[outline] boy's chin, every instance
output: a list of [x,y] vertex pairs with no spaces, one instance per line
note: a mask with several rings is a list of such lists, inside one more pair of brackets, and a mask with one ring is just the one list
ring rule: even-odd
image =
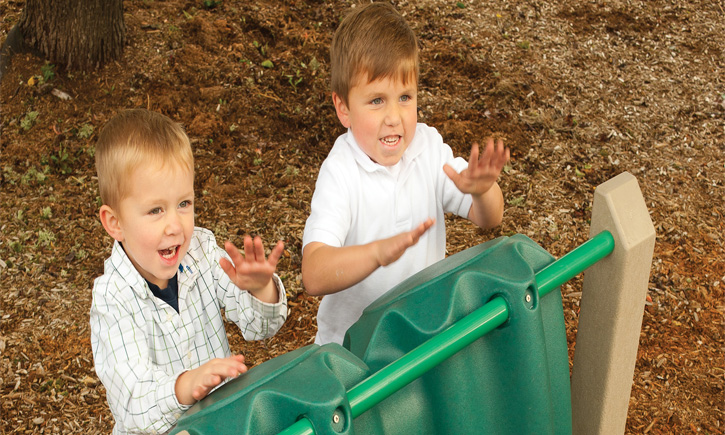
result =
[[377,161],[374,159],[372,160],[382,166],[389,167],[394,166],[399,163],[402,158],[402,156],[392,156],[390,157],[386,157],[382,158]]

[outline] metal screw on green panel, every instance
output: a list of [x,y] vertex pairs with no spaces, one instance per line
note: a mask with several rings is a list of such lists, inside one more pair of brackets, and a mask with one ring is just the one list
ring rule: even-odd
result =
[[532,298],[530,294],[526,294],[525,299],[527,303],[530,302],[531,302]]
[[339,415],[335,414],[333,416],[333,423],[337,424],[338,423],[340,422],[340,418]]

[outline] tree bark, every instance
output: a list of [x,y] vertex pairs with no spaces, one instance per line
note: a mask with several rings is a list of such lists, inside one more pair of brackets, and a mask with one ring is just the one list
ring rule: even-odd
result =
[[121,56],[126,39],[122,0],[26,0],[25,7],[17,26],[23,37],[24,46],[42,54],[49,62],[64,66],[69,69],[90,70]]

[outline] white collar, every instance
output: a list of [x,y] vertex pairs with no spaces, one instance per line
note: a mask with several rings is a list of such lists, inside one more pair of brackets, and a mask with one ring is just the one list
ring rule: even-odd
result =
[[[109,260],[114,269],[122,276],[124,280],[133,290],[138,296],[144,299],[152,295],[145,280],[137,270],[124,250],[120,242],[115,241],[112,249],[112,253]],[[196,262],[189,255],[188,251],[180,263],[179,273],[177,271],[177,279],[179,295],[181,295],[182,288],[186,289],[191,285],[188,283],[193,281],[198,273]]]
[[[348,129],[345,140],[349,146],[356,161],[362,168],[368,172],[374,172],[379,170],[383,170],[389,172],[385,167],[373,161],[362,149],[357,142],[351,130]],[[418,155],[422,153],[425,148],[424,140],[420,139],[423,135],[418,133],[417,123],[416,129],[416,133],[411,143],[404,152],[400,162],[401,164],[399,173],[403,173],[405,168],[409,166],[409,163],[415,159]]]

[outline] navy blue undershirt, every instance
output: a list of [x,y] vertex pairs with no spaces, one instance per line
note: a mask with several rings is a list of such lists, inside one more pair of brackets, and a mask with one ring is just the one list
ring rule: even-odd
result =
[[157,285],[153,284],[147,280],[147,283],[154,296],[162,300],[168,304],[175,309],[177,313],[179,312],[178,303],[178,286],[177,275],[175,274],[168,282],[167,288],[161,290]]

